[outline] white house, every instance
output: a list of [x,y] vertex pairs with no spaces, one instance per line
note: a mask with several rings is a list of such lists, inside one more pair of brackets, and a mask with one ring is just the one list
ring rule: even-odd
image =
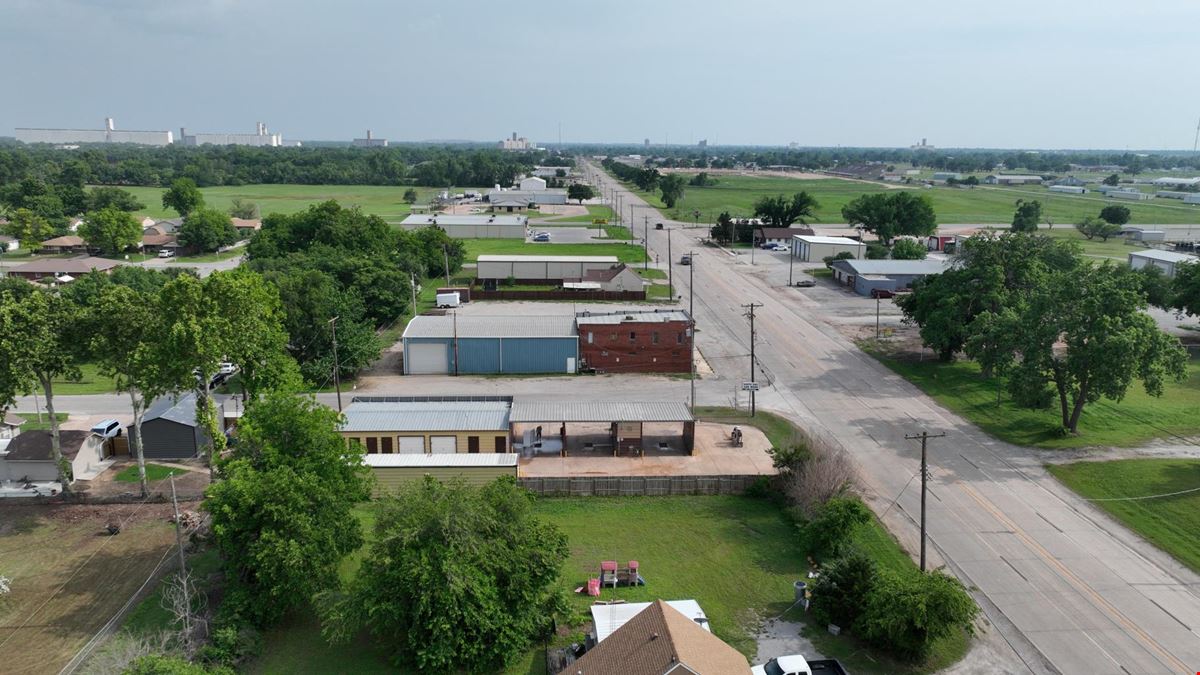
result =
[[[0,481],[25,479],[37,482],[57,480],[57,468],[52,457],[50,431],[34,430],[19,434],[10,441],[0,459]],[[75,430],[60,430],[60,448],[65,459],[70,462],[72,476],[79,476],[95,470],[105,458],[105,440],[89,431]]]

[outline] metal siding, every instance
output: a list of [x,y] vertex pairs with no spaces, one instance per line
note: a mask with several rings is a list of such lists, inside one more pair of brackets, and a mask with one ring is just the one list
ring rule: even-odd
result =
[[[528,262],[518,262],[510,264],[511,276],[518,279],[543,279],[556,278],[549,275],[548,270],[548,263],[541,261],[530,261]],[[508,274],[494,278],[507,278]],[[483,277],[483,274],[477,275]],[[484,277],[485,278],[492,278],[494,277]]]
[[[458,373],[463,374],[495,374],[501,372],[500,359],[500,338],[459,338],[457,347]],[[454,361],[454,353],[450,357]]]
[[196,455],[202,436],[197,435],[197,428],[164,419],[157,419],[142,423],[143,454],[146,459],[176,459],[189,458]]
[[503,340],[504,373],[566,373],[567,359],[578,357],[578,338],[507,338]]
[[489,279],[505,279],[512,275],[512,263],[507,262],[489,261],[481,261],[477,263],[476,274],[476,278]]

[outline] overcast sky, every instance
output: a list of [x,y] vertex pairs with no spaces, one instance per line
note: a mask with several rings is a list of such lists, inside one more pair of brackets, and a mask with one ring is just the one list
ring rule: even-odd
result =
[[703,138],[719,144],[906,146],[924,137],[941,147],[1191,149],[1200,109],[1200,88],[1194,86],[1200,1],[1180,0],[944,2],[940,0],[741,0],[734,2],[683,0],[504,2],[493,0],[0,0],[0,71],[4,94],[0,110],[0,136],[19,126],[100,128],[104,116],[114,116],[118,128],[251,132],[259,119],[289,139],[349,140],[369,129],[392,140],[463,139],[494,141],[514,131],[540,143],[578,141],[693,143]]

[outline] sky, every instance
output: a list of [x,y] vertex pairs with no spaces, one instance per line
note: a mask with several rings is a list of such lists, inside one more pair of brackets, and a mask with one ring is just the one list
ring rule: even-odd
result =
[[1192,0],[1008,0],[1004,2],[833,0],[643,0],[528,2],[433,0],[0,0],[0,136],[17,127],[100,128],[107,115],[122,129],[252,132],[258,120],[292,140],[349,140],[366,132],[401,142],[440,139],[495,141],[514,132],[541,144],[584,142],[732,144],[903,147],[925,139],[939,147],[1191,149],[1200,117],[1200,88],[1193,86],[1200,4]]

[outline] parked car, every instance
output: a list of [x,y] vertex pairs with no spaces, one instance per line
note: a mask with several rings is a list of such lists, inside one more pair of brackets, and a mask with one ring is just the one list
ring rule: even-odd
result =
[[892,298],[896,295],[893,291],[886,289],[876,288],[871,290],[871,297],[875,299],[885,299]]
[[665,228],[664,227],[663,223],[659,222],[656,225],[655,229],[658,230],[662,230]]
[[115,437],[120,435],[121,431],[121,425],[116,419],[106,419],[90,428],[91,432],[106,439]]
[[811,278],[802,278],[794,282],[794,287],[815,287],[816,283],[815,279]]
[[751,670],[752,675],[849,675],[839,661],[831,659],[815,660],[810,662],[800,655],[788,655],[768,660],[765,664],[753,666]]
[[771,246],[770,250],[777,252],[788,252],[792,249],[786,245],[782,244],[776,244]]
[[159,251],[157,257],[160,258],[171,258],[175,256],[175,252],[174,249],[164,248]]
[[532,239],[533,242],[544,243],[550,242],[551,238],[549,233],[542,232],[535,235]]
[[229,376],[236,372],[237,368],[233,363],[229,362],[223,362],[219,364],[218,370],[218,374],[225,376]]
[[680,260],[680,265],[691,265],[691,255],[683,255]]

